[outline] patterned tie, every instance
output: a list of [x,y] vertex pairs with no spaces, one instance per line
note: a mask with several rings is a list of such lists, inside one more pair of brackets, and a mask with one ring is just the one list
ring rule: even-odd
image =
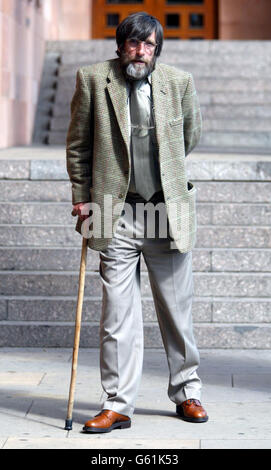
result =
[[153,132],[152,119],[151,113],[150,111],[151,107],[149,99],[144,92],[139,90],[139,88],[143,81],[134,81],[131,88],[130,103],[131,131],[132,170],[132,176],[136,192],[148,201],[157,190],[155,163],[153,155],[153,146],[151,138],[151,132]]

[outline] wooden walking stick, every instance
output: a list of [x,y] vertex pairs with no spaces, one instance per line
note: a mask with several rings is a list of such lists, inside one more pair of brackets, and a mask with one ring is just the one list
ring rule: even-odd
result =
[[85,275],[86,268],[87,254],[88,239],[83,237],[82,241],[81,260],[80,264],[79,283],[77,300],[77,304],[75,326],[74,340],[73,353],[71,375],[68,404],[67,415],[65,423],[65,430],[72,430],[72,415],[74,399],[75,386],[77,370],[78,355],[80,338],[81,322],[83,299],[84,295]]

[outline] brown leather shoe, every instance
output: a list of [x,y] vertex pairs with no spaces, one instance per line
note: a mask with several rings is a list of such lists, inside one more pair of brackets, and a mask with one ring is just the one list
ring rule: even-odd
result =
[[178,405],[176,407],[176,411],[177,413],[183,420],[191,422],[199,423],[208,421],[208,417],[206,412],[202,406],[200,401],[196,399],[189,399]]
[[131,419],[127,416],[114,412],[115,411],[105,409],[99,413],[92,419],[86,422],[84,428],[83,426],[83,431],[87,433],[96,433],[109,432],[117,428],[122,429],[131,427]]

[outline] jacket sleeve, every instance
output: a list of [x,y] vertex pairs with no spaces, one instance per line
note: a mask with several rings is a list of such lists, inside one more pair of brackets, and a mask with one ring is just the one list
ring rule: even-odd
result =
[[185,153],[185,157],[189,154],[199,142],[201,136],[202,126],[202,120],[199,102],[194,83],[193,77],[190,73],[185,93],[183,97],[182,104],[184,123],[184,131]]
[[92,169],[92,150],[91,127],[91,108],[90,91],[85,81],[82,69],[78,69],[76,77],[76,88],[70,105],[71,117],[66,139],[66,166],[69,177],[72,184],[72,203],[76,204],[80,202],[90,202],[91,173]]

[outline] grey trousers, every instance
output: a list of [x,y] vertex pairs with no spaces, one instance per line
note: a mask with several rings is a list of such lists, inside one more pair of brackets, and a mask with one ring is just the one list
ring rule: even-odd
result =
[[[131,417],[134,412],[142,371],[144,345],[140,282],[140,258],[142,252],[147,268],[158,321],[167,358],[169,370],[168,396],[176,405],[190,398],[201,399],[201,381],[196,372],[199,365],[199,353],[194,339],[191,310],[194,291],[192,267],[192,252],[181,253],[171,245],[172,240],[168,232],[163,238],[157,236],[159,223],[163,212],[167,220],[165,203],[161,201],[155,218],[149,219],[146,213],[135,220],[137,200],[127,199],[132,212],[122,214],[116,231],[107,249],[100,252],[100,275],[103,286],[102,314],[100,324],[100,363],[101,381],[105,396],[101,409],[108,409]],[[156,236],[148,236],[147,228],[151,223],[155,228]]]

